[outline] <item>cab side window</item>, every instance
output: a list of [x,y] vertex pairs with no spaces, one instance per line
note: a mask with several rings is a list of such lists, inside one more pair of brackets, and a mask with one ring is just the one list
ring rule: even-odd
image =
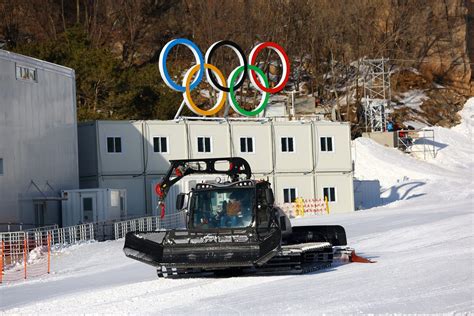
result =
[[257,188],[257,208],[256,212],[257,222],[258,226],[263,227],[268,227],[269,221],[269,214],[267,202],[264,188]]

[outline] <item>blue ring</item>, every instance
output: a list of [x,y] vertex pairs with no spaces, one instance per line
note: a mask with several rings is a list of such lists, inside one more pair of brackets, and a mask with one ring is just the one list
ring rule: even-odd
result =
[[162,66],[163,72],[162,74],[166,79],[173,89],[180,92],[186,92],[186,87],[176,84],[171,78],[168,72],[166,65],[167,56],[173,47],[180,44],[192,47],[198,56],[200,67],[197,78],[192,82],[190,86],[190,90],[192,90],[201,82],[204,72],[204,59],[202,53],[197,45],[191,41],[183,38],[178,38],[180,39],[175,39],[171,41],[167,44],[166,49],[162,53]]

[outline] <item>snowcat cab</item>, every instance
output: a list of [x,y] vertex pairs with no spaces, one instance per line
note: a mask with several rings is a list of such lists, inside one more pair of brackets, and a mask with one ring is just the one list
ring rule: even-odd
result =
[[[187,215],[187,228],[162,231],[131,232],[126,235],[124,252],[129,257],[157,267],[159,276],[213,272],[233,271],[275,273],[304,273],[329,266],[333,261],[334,246],[346,246],[346,236],[342,226],[304,226],[292,227],[288,218],[280,208],[274,206],[274,197],[269,181],[251,179],[251,169],[246,160],[236,157],[226,158],[182,160],[172,160],[167,174],[157,186],[156,191],[159,197],[163,213],[164,209],[163,201],[170,187],[184,177],[191,174],[219,174],[228,176],[231,181],[220,183],[199,183],[191,192],[178,194],[176,204],[178,210],[186,209]],[[226,162],[229,167],[222,171],[216,164]]]

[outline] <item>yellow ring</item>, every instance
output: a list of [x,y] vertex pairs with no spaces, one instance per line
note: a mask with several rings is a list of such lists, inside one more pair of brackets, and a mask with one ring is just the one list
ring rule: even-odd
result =
[[[190,110],[197,114],[205,116],[213,115],[217,113],[224,105],[227,97],[227,94],[222,91],[220,93],[220,98],[219,96],[220,101],[213,107],[209,110],[203,110],[198,107],[193,101],[191,97],[190,90],[190,83],[193,76],[200,68],[199,63],[191,68],[188,72],[185,77],[185,85],[184,83],[186,89],[183,95],[188,106]],[[204,64],[204,67],[213,71],[216,73],[221,82],[219,83],[225,87],[226,82],[225,78],[221,72],[218,68],[211,64]]]

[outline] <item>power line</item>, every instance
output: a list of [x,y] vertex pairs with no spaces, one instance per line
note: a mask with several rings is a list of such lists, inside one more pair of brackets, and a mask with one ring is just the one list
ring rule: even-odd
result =
[[[407,59],[403,59],[391,58],[388,60],[392,61],[407,62],[426,63],[435,63],[437,62],[435,61],[425,60]],[[440,61],[436,63],[443,63],[454,65],[465,65],[467,64],[474,65],[474,62],[448,62]]]

